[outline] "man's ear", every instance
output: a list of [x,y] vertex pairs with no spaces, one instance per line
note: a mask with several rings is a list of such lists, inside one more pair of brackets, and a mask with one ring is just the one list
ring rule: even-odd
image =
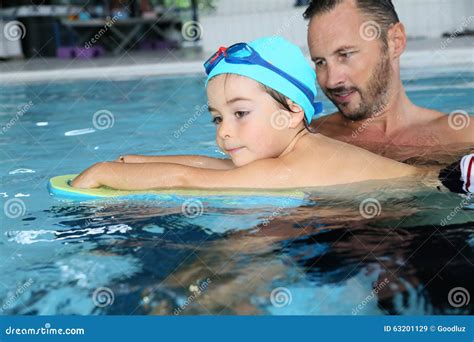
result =
[[291,120],[289,126],[289,128],[296,128],[303,121],[305,117],[303,108],[299,105],[289,99],[287,99],[287,103],[292,112],[288,113],[291,115]]
[[395,24],[388,30],[387,37],[388,45],[391,59],[399,59],[405,50],[406,46],[406,42],[407,40],[404,25],[400,22]]

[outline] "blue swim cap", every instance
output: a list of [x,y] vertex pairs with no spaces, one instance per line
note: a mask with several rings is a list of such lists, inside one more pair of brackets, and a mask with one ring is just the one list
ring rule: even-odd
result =
[[[316,85],[316,74],[309,64],[299,47],[279,36],[261,38],[248,43],[265,60],[293,77],[306,86],[311,93],[313,93],[315,98],[317,94]],[[310,123],[315,112],[315,108],[306,95],[288,80],[275,72],[260,65],[227,63],[223,58],[209,74],[206,83],[215,76],[222,74],[236,74],[248,77],[258,82],[275,90],[290,99],[303,108],[308,123]]]

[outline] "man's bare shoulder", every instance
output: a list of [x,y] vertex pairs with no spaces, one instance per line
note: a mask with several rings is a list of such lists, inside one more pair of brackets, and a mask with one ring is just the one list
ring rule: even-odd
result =
[[445,113],[435,110],[427,108],[420,107],[414,106],[413,114],[416,114],[418,117],[418,119],[422,119],[424,121],[431,121],[439,119],[447,116]]
[[474,142],[474,116],[470,115],[466,112],[462,111],[455,111],[448,114],[435,111],[431,111],[433,116],[426,126],[426,128],[441,135],[440,138],[442,137],[452,143],[461,143]]

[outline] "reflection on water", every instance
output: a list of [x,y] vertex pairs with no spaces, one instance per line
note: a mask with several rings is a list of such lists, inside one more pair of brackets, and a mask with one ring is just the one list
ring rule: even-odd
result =
[[[8,230],[2,243],[8,254],[15,248],[16,256],[6,262],[11,271],[2,281],[4,298],[12,298],[16,287],[29,280],[33,284],[25,294],[11,302],[3,312],[9,314],[213,314],[465,314],[474,312],[472,301],[458,308],[450,304],[448,294],[452,289],[463,288],[472,295],[474,272],[474,211],[465,208],[474,200],[455,194],[445,193],[426,188],[415,191],[398,189],[354,194],[346,188],[346,192],[315,193],[305,205],[283,208],[272,206],[244,208],[244,204],[218,208],[205,205],[201,216],[187,217],[179,204],[163,206],[160,202],[134,201],[92,202],[75,205],[66,202],[45,210],[46,220],[54,223],[55,229],[38,229],[43,223],[28,217],[29,228],[21,230]],[[113,305],[97,306],[92,299],[95,289],[108,287],[114,296]],[[24,258],[37,259],[33,267],[21,268]]]

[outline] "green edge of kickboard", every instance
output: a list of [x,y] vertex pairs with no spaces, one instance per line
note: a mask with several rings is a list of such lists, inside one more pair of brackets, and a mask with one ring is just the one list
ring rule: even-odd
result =
[[89,199],[100,198],[121,197],[145,195],[166,195],[188,197],[209,197],[218,196],[241,197],[253,197],[251,196],[267,197],[305,199],[305,192],[300,190],[247,190],[228,190],[224,189],[220,190],[208,189],[164,189],[142,190],[118,190],[106,187],[90,189],[83,189],[75,188],[70,185],[70,181],[75,178],[78,174],[70,174],[51,178],[48,184],[48,190],[52,195],[72,199]]

